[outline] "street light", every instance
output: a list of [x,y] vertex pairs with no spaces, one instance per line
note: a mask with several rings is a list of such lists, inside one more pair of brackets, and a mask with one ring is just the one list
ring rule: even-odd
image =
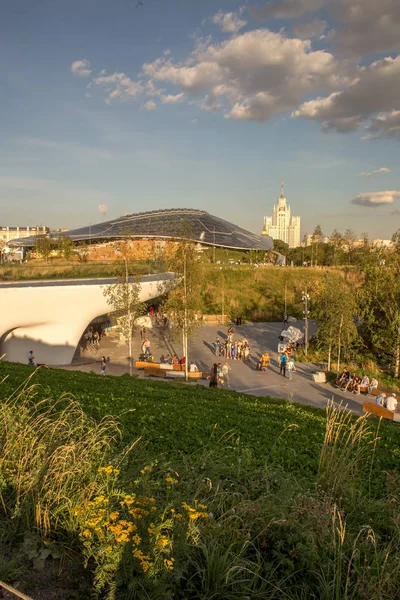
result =
[[307,287],[302,293],[302,300],[304,304],[304,311],[303,311],[305,323],[305,355],[307,358],[308,350],[308,316],[309,314],[308,305],[310,298],[310,297],[307,291]]

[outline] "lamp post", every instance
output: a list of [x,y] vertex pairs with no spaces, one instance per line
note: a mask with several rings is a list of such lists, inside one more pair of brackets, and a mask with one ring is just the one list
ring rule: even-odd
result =
[[304,291],[302,293],[302,300],[304,304],[304,311],[303,311],[305,323],[305,355],[307,358],[308,350],[308,316],[309,314],[308,305],[310,297],[307,291],[307,286]]

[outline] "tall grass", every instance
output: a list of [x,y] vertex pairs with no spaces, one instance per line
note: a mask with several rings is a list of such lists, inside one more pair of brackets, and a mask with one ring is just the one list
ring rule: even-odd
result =
[[0,403],[0,430],[1,468],[0,505],[4,515],[13,525],[14,532],[31,528],[37,528],[45,538],[60,528],[65,527],[69,520],[71,507],[83,502],[92,492],[91,487],[99,467],[104,461],[119,433],[116,420],[108,416],[97,423],[85,414],[79,404],[66,395],[54,400],[51,396],[39,400],[36,393],[36,386],[32,385],[18,390]]

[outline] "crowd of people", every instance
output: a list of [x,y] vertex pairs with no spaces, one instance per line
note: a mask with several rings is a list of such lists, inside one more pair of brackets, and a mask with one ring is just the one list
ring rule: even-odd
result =
[[250,357],[250,348],[249,343],[246,337],[244,337],[240,340],[234,341],[234,330],[231,326],[228,330],[228,335],[226,340],[222,340],[217,336],[214,342],[214,351],[216,357],[224,357],[225,359],[240,360],[244,362],[248,361]]

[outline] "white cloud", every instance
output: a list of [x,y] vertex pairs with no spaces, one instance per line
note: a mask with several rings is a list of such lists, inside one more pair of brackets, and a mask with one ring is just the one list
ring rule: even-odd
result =
[[300,17],[307,13],[319,10],[328,0],[277,0],[274,2],[267,2],[264,6],[251,8],[250,11],[251,15],[257,20],[264,20],[276,18],[290,19]]
[[337,30],[332,39],[334,46],[342,52],[359,56],[374,55],[385,52],[398,52],[399,48],[400,26],[400,2],[396,0],[341,0],[335,7],[334,18],[339,22]]
[[99,204],[97,207],[100,213],[103,215],[107,214],[108,210],[108,206],[105,204]]
[[161,102],[164,104],[175,104],[180,103],[184,100],[185,96],[183,92],[175,95],[171,94],[165,95],[161,95]]
[[144,104],[144,108],[148,111],[156,110],[157,109],[157,105],[156,104],[153,100],[149,100]]
[[400,110],[392,110],[394,111],[379,114],[371,119],[369,125],[365,128],[367,133],[364,139],[392,138],[400,140]]
[[383,191],[379,192],[375,192],[365,193],[360,194],[350,202],[353,204],[362,206],[367,207],[374,207],[383,205],[392,204],[394,200],[400,198],[400,191]]
[[263,28],[239,34],[219,44],[214,44],[208,41],[197,46],[192,54],[186,61],[178,63],[164,56],[142,67],[144,74],[154,81],[176,86],[185,92],[194,96],[200,97],[202,110],[214,110],[223,107],[226,116],[235,119],[244,119],[260,121],[269,119],[275,114],[285,113],[298,105],[301,98],[317,90],[328,90],[337,89],[349,82],[347,64],[339,64],[329,52],[311,50],[311,42],[287,37],[280,33],[276,33]]
[[321,97],[305,102],[293,113],[293,117],[301,117],[321,121],[324,130],[334,129],[340,132],[345,132],[356,130],[362,122],[375,117],[376,113],[383,111],[395,111],[399,104],[400,88],[400,56],[393,59],[389,57],[376,61],[365,67],[360,67],[355,70],[353,82],[340,92],[334,92],[325,98]]
[[81,59],[83,60],[78,60],[73,62],[71,65],[71,71],[74,76],[84,77],[88,77],[91,73],[92,72],[91,67],[91,62],[86,59]]
[[361,177],[369,177],[373,176],[377,174],[386,174],[391,172],[390,168],[382,167],[381,168],[374,170],[370,172],[360,172],[359,175]]
[[115,100],[124,102],[135,98],[144,91],[141,82],[134,81],[123,72],[116,72],[108,76],[103,69],[98,76],[94,78],[92,83],[104,87],[108,93],[105,103],[109,104]]
[[317,19],[316,20],[299,23],[294,26],[294,32],[296,36],[300,39],[306,39],[319,38],[323,34],[326,29],[327,25],[326,21]]
[[245,20],[241,19],[238,13],[230,12],[225,13],[221,10],[212,17],[212,22],[220,27],[223,32],[230,33],[236,33],[248,23]]

